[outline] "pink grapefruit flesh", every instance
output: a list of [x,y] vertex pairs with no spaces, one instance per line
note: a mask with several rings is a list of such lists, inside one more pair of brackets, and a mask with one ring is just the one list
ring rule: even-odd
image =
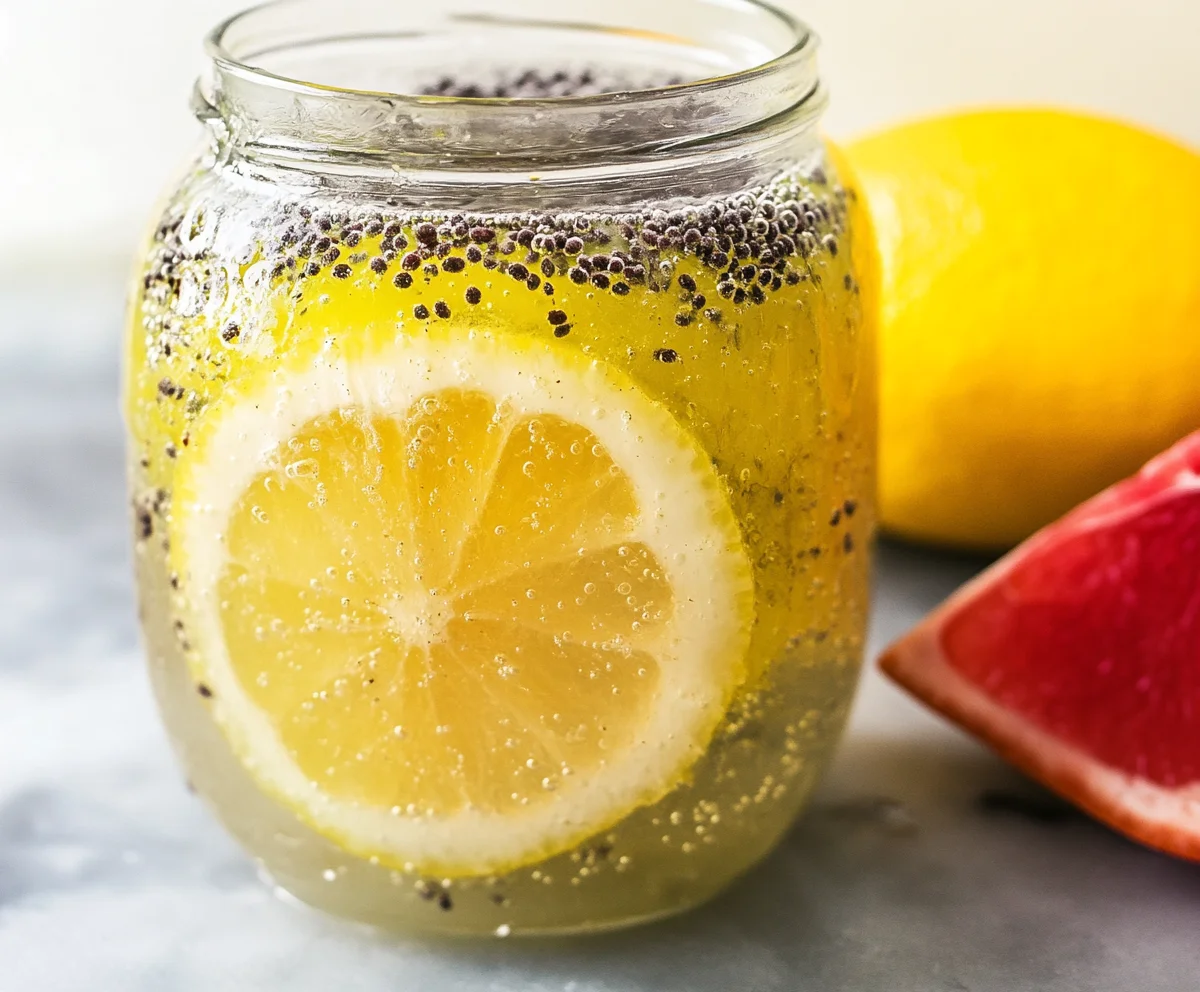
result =
[[928,705],[978,736],[1023,771],[1132,839],[1177,856],[1200,861],[1200,436],[1197,432],[1133,476],[1046,528],[972,582],[884,654],[880,665],[888,675]]

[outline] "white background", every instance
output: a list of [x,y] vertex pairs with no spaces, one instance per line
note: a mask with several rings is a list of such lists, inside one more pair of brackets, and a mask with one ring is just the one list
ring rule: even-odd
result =
[[[0,287],[58,272],[65,257],[78,273],[105,280],[119,279],[159,190],[198,134],[187,107],[190,84],[201,66],[200,43],[207,29],[246,0],[0,0]],[[827,129],[840,138],[901,118],[953,106],[986,103],[1057,103],[1114,113],[1170,132],[1200,147],[1200,2],[1189,0],[789,0],[824,37],[824,68],[835,98]]]

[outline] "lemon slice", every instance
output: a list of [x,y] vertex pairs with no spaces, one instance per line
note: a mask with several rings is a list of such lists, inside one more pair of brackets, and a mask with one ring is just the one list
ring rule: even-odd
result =
[[355,853],[414,870],[462,876],[512,869],[567,849],[671,791],[704,752],[740,680],[754,611],[751,572],[724,488],[707,457],[667,411],[614,372],[563,351],[476,335],[464,340],[404,339],[384,353],[353,360],[325,360],[214,405],[181,460],[173,510],[172,552],[196,668],[217,720],[257,783],[317,830]]

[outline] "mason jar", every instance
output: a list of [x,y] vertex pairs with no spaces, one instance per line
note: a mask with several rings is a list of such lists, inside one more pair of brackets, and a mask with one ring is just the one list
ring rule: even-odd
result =
[[610,0],[584,10],[542,0],[449,0],[417,5],[375,0],[280,0],[226,21],[207,40],[211,63],[192,100],[207,141],[167,198],[144,249],[128,336],[126,391],[134,528],[145,637],[158,704],[189,781],[280,888],[334,914],[396,930],[505,935],[601,930],[676,913],[709,898],[769,853],[807,801],[844,726],[859,670],[868,600],[868,548],[873,529],[875,248],[857,193],[817,126],[825,104],[810,30],[758,0]]

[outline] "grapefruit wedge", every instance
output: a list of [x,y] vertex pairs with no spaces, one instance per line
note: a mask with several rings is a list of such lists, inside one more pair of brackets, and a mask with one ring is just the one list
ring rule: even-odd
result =
[[1026,773],[1134,841],[1180,857],[1200,861],[1200,436],[1197,432],[1136,474],[1046,528],[970,583],[882,656],[882,670],[912,694],[977,736]]

